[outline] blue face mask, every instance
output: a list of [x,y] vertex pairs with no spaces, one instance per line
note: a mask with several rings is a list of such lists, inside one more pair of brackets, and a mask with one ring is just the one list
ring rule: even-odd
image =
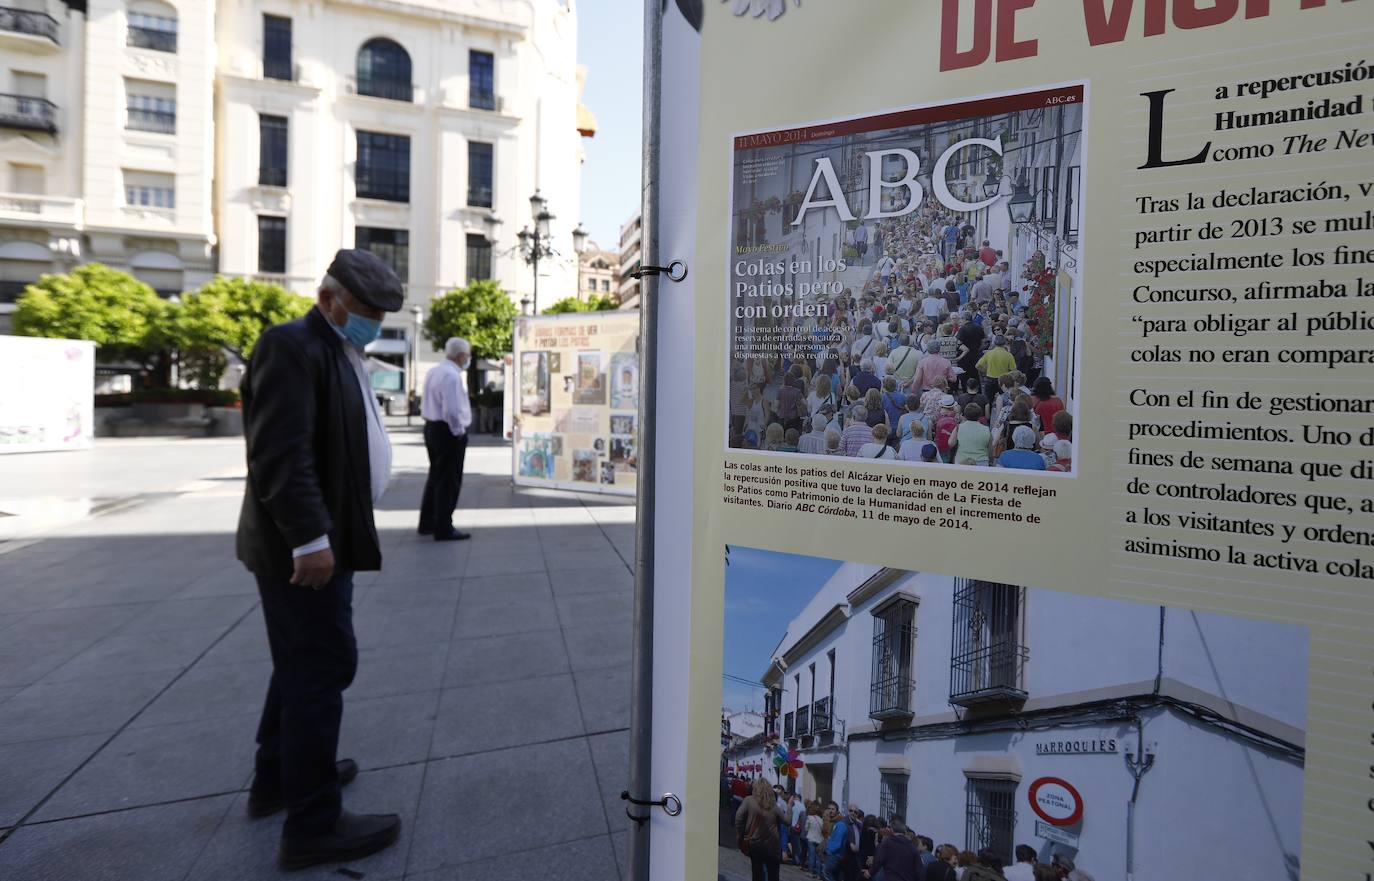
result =
[[360,349],[379,338],[382,325],[382,321],[371,319],[349,312],[347,320],[344,326],[338,329],[341,335],[351,343]]

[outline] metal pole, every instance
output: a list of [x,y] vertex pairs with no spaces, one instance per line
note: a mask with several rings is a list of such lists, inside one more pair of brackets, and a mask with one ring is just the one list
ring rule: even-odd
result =
[[538,268],[540,252],[542,245],[536,222],[536,228],[534,232],[532,254],[533,276],[532,314],[538,315]]
[[[640,329],[641,377],[639,411],[639,454],[637,487],[635,593],[633,616],[632,694],[630,726],[629,791],[633,797],[652,799],[652,710],[654,600],[655,450],[657,359],[657,319],[660,276],[651,273],[641,278]],[[642,201],[642,266],[661,263],[658,242],[659,150],[661,132],[662,22],[662,0],[644,0],[644,57]],[[650,823],[630,823],[627,860],[630,881],[650,881]]]

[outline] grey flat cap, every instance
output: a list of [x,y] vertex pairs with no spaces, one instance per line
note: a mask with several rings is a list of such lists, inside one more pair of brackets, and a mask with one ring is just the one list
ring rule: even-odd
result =
[[364,249],[340,249],[326,272],[365,305],[387,312],[398,312],[404,304],[404,292],[402,284],[394,271],[376,255]]

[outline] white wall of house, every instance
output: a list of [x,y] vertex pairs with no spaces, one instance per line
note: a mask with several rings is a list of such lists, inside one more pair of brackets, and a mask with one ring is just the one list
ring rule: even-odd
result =
[[[1160,607],[1034,588],[1026,589],[1022,615],[1025,704],[991,711],[993,720],[1027,714],[1031,728],[976,732],[932,726],[987,717],[950,703],[955,579],[938,574],[899,572],[846,562],[788,625],[764,682],[781,688],[781,712],[791,713],[814,698],[829,694],[829,653],[835,653],[835,737],[800,750],[807,765],[797,788],[810,798],[826,783],[834,796],[878,814],[882,772],[905,774],[907,818],[920,833],[964,847],[968,774],[994,774],[1016,779],[1014,842],[1033,845],[1047,858],[1056,845],[1036,836],[1036,818],[1026,799],[1031,782],[1046,775],[1071,781],[1086,805],[1074,858],[1097,877],[1125,877],[1127,807],[1133,784],[1125,753],[1136,751],[1136,729],[1131,719],[1089,715],[1036,722],[1034,712],[1151,695],[1158,676],[1160,692],[1183,705],[1147,705],[1140,710],[1145,748],[1156,757],[1141,786],[1136,815],[1135,878],[1220,877],[1288,878],[1285,865],[1297,866],[1304,773],[1301,758],[1190,716],[1187,707],[1199,707],[1301,748],[1306,719],[1307,632],[1289,625],[1170,608],[1163,615],[1163,651]],[[874,609],[899,593],[916,603],[911,718],[881,725],[869,717],[873,661]],[[1116,751],[1109,754],[1037,754],[1038,741],[1115,739]]]

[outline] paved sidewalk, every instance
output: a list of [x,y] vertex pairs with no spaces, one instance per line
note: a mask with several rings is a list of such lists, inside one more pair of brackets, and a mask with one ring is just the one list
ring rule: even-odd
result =
[[[418,433],[395,432],[397,477],[378,508],[386,568],[356,578],[355,623],[360,649],[359,676],[347,693],[340,755],[357,758],[363,773],[345,792],[345,805],[355,810],[399,812],[405,826],[397,846],[365,860],[284,875],[273,861],[281,817],[251,822],[244,811],[256,722],[270,667],[254,582],[233,558],[232,535],[242,489],[241,478],[205,473],[171,493],[155,493],[0,555],[0,877],[8,881],[133,881],[366,877],[368,881],[557,878],[561,881],[606,881],[622,877],[626,822],[618,796],[627,775],[632,588],[633,507],[625,500],[513,489],[509,483],[509,449],[491,446],[471,449],[458,523],[474,540],[440,545],[413,534],[425,460]],[[0,457],[0,484],[27,460],[30,456]]]

